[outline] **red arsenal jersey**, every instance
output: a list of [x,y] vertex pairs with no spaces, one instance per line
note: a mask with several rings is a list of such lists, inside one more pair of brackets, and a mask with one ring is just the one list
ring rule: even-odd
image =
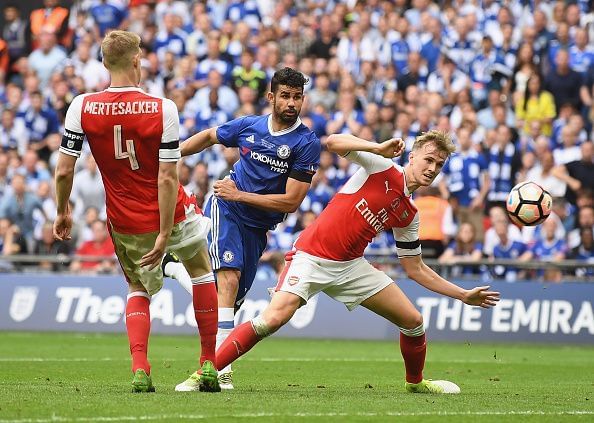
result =
[[[108,89],[98,93],[80,95],[74,99],[68,110],[65,123],[65,131],[60,152],[79,157],[85,135],[101,173],[106,192],[107,216],[115,231],[124,234],[138,234],[158,231],[160,227],[158,196],[159,161],[174,162],[180,159],[179,138],[179,117],[176,105],[170,100],[152,96],[135,87]],[[183,189],[179,184],[175,216],[175,224],[185,218],[184,207],[187,197]]]
[[403,170],[390,160],[374,154],[365,152],[350,152],[346,157],[362,166],[346,183],[312,225],[305,229],[295,243],[297,249],[318,257],[339,261],[346,261],[362,257],[366,247],[378,233],[387,229],[393,229],[399,257],[417,255],[421,253],[418,231],[419,223],[417,210],[410,198],[410,194],[407,190]]

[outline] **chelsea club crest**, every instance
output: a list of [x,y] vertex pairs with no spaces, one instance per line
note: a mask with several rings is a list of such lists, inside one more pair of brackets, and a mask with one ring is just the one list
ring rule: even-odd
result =
[[281,146],[277,148],[277,156],[281,159],[286,159],[290,156],[291,152],[291,150],[289,146],[287,145],[281,145]]

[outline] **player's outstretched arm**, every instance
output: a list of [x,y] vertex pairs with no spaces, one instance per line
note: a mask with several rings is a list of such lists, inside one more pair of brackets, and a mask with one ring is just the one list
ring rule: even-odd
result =
[[478,306],[485,308],[489,308],[495,306],[500,296],[500,292],[489,291],[489,286],[482,286],[467,290],[448,281],[443,278],[425,264],[420,255],[410,257],[401,257],[400,262],[409,277],[426,288],[437,293],[458,299],[469,305]]
[[178,185],[177,162],[163,162],[159,162],[158,187],[158,198],[160,218],[160,230],[154,245],[153,249],[142,257],[140,263],[141,266],[147,266],[151,269],[160,264],[163,256],[173,228],[176,203],[178,192]]
[[55,172],[56,199],[57,211],[57,215],[54,224],[54,237],[59,240],[67,240],[71,238],[70,234],[72,226],[72,222],[71,211],[69,205],[69,200],[72,189],[75,165],[77,157],[60,152]]
[[228,178],[214,182],[213,188],[215,196],[224,200],[240,202],[254,207],[269,211],[273,211],[283,213],[290,213],[295,212],[305,197],[310,186],[310,182],[304,182],[291,178],[287,179],[285,194],[259,194],[241,191],[237,189],[235,182]]
[[189,138],[184,142],[180,144],[181,150],[181,155],[186,156],[194,154],[202,151],[219,142],[216,135],[217,127],[213,127],[202,131],[195,134]]
[[373,153],[388,158],[398,157],[404,151],[404,142],[400,139],[392,139],[379,143],[369,141],[347,134],[332,134],[327,138],[326,145],[329,151],[336,153],[343,156],[352,151],[360,151]]

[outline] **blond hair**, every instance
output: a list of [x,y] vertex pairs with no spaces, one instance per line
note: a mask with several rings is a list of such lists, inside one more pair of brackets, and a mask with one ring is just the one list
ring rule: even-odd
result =
[[452,140],[450,136],[447,132],[436,130],[432,130],[422,134],[416,138],[412,148],[413,151],[417,150],[421,148],[425,145],[429,143],[433,143],[437,149],[441,152],[445,152],[448,156],[452,154],[456,149],[456,147]]
[[116,30],[108,32],[105,37],[101,45],[101,49],[103,57],[103,61],[107,69],[112,70],[123,70],[127,68],[131,65],[133,57],[139,53],[141,39],[137,34],[127,31]]

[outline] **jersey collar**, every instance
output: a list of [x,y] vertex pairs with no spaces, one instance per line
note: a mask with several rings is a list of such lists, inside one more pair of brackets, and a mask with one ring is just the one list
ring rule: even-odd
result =
[[144,92],[141,87],[127,86],[125,87],[109,87],[104,91],[113,92],[120,92],[133,91]]
[[287,134],[291,132],[297,128],[301,125],[301,121],[299,117],[297,119],[295,123],[290,127],[280,131],[275,132],[272,128],[272,115],[269,115],[267,120],[268,128],[270,135],[275,136],[279,136]]

